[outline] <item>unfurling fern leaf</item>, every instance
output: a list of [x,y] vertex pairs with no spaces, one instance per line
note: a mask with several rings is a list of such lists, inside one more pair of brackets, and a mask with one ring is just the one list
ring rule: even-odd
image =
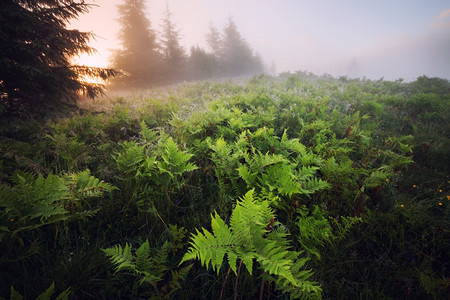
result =
[[200,260],[201,264],[207,268],[211,265],[213,270],[218,273],[223,263],[224,257],[227,256],[230,267],[236,275],[237,273],[236,262],[239,258],[250,274],[252,275],[254,260],[264,272],[274,275],[286,281],[293,291],[300,289],[300,293],[311,293],[320,294],[321,289],[318,284],[307,280],[313,271],[300,271],[300,267],[293,269],[294,261],[302,266],[307,262],[308,258],[298,258],[299,253],[290,250],[289,242],[285,233],[268,230],[267,226],[275,216],[269,205],[269,201],[262,201],[254,195],[254,190],[249,190],[237,203],[230,220],[230,225],[226,224],[216,212],[211,218],[212,233],[204,228],[192,235],[189,249],[179,264],[192,259]]

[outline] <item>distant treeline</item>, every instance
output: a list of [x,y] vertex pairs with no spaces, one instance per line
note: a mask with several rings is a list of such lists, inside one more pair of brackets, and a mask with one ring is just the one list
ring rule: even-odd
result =
[[99,83],[115,77],[111,83],[112,87],[123,88],[143,88],[185,80],[195,80],[256,74],[263,71],[263,64],[259,56],[255,54],[238,30],[231,18],[221,33],[211,24],[206,39],[210,49],[206,50],[198,46],[193,46],[189,54],[180,44],[180,34],[173,21],[169,7],[166,9],[162,24],[162,31],[158,34],[153,30],[150,22],[144,12],[145,8],[144,0],[124,0],[119,7],[119,21],[122,26],[119,35],[122,46],[120,50],[116,50],[111,59],[111,68],[99,68],[73,64],[71,57],[85,53],[91,54],[95,51],[88,43],[96,36],[91,32],[82,32],[76,29],[70,29],[66,26],[70,20],[88,12],[92,5],[80,0],[1,0],[0,5],[0,72],[0,115],[26,116],[30,111],[46,112],[74,104],[80,94],[93,98],[103,93],[104,85]]
[[258,54],[253,51],[238,31],[236,25],[230,17],[223,31],[219,32],[214,25],[210,24],[208,33],[206,35],[206,41],[209,49],[204,49],[198,46],[192,46],[189,54],[180,44],[180,34],[172,18],[171,12],[167,5],[161,25],[162,29],[159,34],[152,28],[151,23],[145,14],[145,0],[124,0],[122,4],[118,6],[119,12],[119,21],[121,25],[119,36],[122,48],[114,52],[111,61],[111,67],[122,71],[125,76],[118,77],[111,82],[112,86],[119,88],[142,87],[175,82],[182,80],[199,80],[209,78],[215,78],[248,75],[262,72],[264,68],[262,60]]

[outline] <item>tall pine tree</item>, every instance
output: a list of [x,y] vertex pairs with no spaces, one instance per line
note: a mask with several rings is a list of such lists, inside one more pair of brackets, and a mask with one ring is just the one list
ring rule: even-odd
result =
[[94,97],[103,91],[101,85],[83,81],[83,76],[98,77],[105,79],[116,75],[115,70],[72,65],[70,61],[72,56],[82,53],[91,53],[95,51],[87,44],[94,37],[92,33],[82,32],[75,29],[71,30],[66,28],[66,23],[81,14],[88,12],[89,6],[84,1],[60,0],[0,0],[0,111],[16,112],[25,108],[40,109],[44,110],[62,103],[70,103],[66,100],[77,98],[80,91],[90,97]]
[[221,57],[222,45],[222,38],[220,33],[215,26],[211,23],[209,25],[209,31],[206,35],[206,41],[213,54],[217,57]]
[[208,78],[216,77],[218,76],[217,71],[217,58],[212,54],[207,52],[203,49],[197,45],[191,47],[187,67],[188,74],[187,75],[188,79],[193,80],[200,80]]
[[167,3],[164,15],[162,27],[161,42],[165,75],[165,80],[172,81],[181,79],[184,74],[185,69],[186,65],[186,55],[184,50],[180,44],[180,34],[172,20],[172,16]]
[[151,27],[151,24],[145,13],[146,6],[143,0],[124,0],[122,4],[118,6],[119,20],[121,27],[119,34],[119,38],[123,48],[114,52],[112,59],[112,66],[128,74],[127,76],[119,78],[112,83],[117,87],[125,88],[130,87],[146,87],[160,82],[159,71],[161,64],[161,57],[159,53],[159,47],[157,43],[155,34]]
[[223,67],[225,76],[234,76],[255,74],[262,71],[263,69],[262,61],[259,56],[254,55],[248,44],[238,31],[234,21],[230,18],[224,29],[222,41],[221,59],[221,63]]

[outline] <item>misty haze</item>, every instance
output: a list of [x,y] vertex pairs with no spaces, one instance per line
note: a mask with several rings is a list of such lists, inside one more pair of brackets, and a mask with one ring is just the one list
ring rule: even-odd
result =
[[[227,25],[228,19],[232,18],[239,32],[253,50],[259,54],[264,63],[266,69],[279,73],[287,71],[293,72],[303,70],[320,75],[329,73],[333,76],[366,77],[370,79],[378,79],[383,77],[388,80],[403,79],[410,81],[422,75],[433,77],[450,78],[450,7],[446,1],[309,1],[204,1],[200,0],[188,1],[177,0],[173,1],[145,1],[146,7],[144,12],[150,23],[150,27],[159,39],[164,31],[163,22],[168,4],[173,22],[179,34],[179,43],[188,56],[191,47],[198,47],[207,52],[211,52],[206,39],[211,23],[220,33]],[[94,2],[100,6],[91,9],[89,14],[82,15],[78,21],[72,22],[72,26],[81,30],[92,31],[100,37],[91,44],[100,54],[90,57],[83,56],[80,62],[104,67],[110,64],[112,49],[120,49],[122,43],[118,37],[121,27],[117,7],[122,1],[116,0]]]
[[295,0],[0,0],[0,299],[414,299],[450,299],[450,16],[450,2],[435,0],[320,1]]

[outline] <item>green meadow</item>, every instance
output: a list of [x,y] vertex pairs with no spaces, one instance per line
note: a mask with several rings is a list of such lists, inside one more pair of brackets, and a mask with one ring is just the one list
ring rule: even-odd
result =
[[24,119],[3,118],[0,123],[0,296],[8,299],[105,299],[444,299],[450,295],[449,261],[450,245],[450,84],[448,80],[423,76],[411,82],[341,78],[299,72],[283,73],[276,77],[261,75],[239,80],[200,81],[144,90],[133,90],[94,100],[81,100],[76,109],[49,113],[45,118],[32,117]]

